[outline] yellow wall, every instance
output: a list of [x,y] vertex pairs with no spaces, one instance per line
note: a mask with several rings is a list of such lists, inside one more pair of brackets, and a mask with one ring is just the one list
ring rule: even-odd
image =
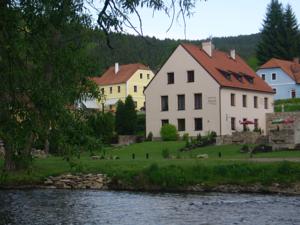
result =
[[[144,106],[145,97],[143,93],[144,87],[146,87],[151,80],[154,76],[153,72],[150,70],[137,70],[131,78],[126,83],[109,85],[99,86],[100,92],[103,87],[104,89],[104,93],[106,97],[106,100],[113,99],[119,99],[123,101],[125,101],[125,99],[128,95],[132,96],[134,101],[137,102],[137,110],[141,110],[139,109]],[[137,87],[137,92],[134,92],[134,88],[135,84]],[[118,85],[121,89],[119,94],[118,90]],[[110,93],[110,87],[112,87],[112,93]],[[140,74],[142,74],[142,79],[140,78]],[[113,106],[112,109],[115,110],[115,106]],[[107,105],[105,109],[109,109]],[[149,74],[149,80],[147,75],[147,74]]]
[[[132,96],[134,101],[136,101],[137,105],[137,110],[140,110],[141,107],[144,107],[145,97],[143,92],[144,90],[144,86],[145,88],[154,76],[153,72],[149,70],[137,70],[131,78],[127,81],[128,95],[130,95]],[[137,92],[134,92],[134,86],[137,86]],[[142,78],[140,78],[140,74],[142,74]],[[149,74],[149,78],[148,80],[147,74]]]

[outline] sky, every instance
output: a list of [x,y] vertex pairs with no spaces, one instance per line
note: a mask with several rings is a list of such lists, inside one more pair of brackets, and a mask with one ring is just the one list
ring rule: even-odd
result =
[[[263,20],[265,17],[267,5],[270,3],[270,0],[206,0],[208,1],[200,0],[202,1],[197,1],[196,6],[192,11],[194,12],[190,18],[186,18],[186,39],[185,37],[183,20],[175,21],[168,33],[167,30],[172,20],[164,12],[155,12],[154,17],[151,9],[140,9],[139,11],[143,24],[143,35],[163,39],[181,39],[196,40],[209,38],[210,36],[215,37],[233,36],[258,33],[262,27]],[[300,0],[279,0],[283,5],[290,4],[294,12],[299,24],[300,22]],[[139,21],[137,17],[132,16],[130,21],[138,27],[139,27]],[[128,33],[136,34],[134,30],[126,29]]]

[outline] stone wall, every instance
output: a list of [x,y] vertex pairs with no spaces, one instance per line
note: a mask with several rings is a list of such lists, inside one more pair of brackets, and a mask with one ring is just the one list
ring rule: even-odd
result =
[[118,138],[118,144],[121,145],[127,145],[131,144],[136,143],[136,138],[138,138],[134,135],[119,135]]
[[71,189],[99,189],[103,190],[104,189],[108,189],[108,185],[110,182],[110,180],[106,175],[102,174],[79,174],[75,175],[69,174],[64,174],[66,175],[62,175],[55,177],[48,177],[44,183],[45,186],[49,188]]
[[225,135],[217,137],[216,143],[217,145],[228,144],[267,144],[268,139],[267,137],[262,135],[258,132],[244,131],[246,132],[235,132],[231,134],[233,135]]
[[[300,112],[278,112],[276,113],[269,113],[266,117],[267,129],[266,131],[269,136],[269,144],[271,144],[274,151],[275,150],[290,149],[294,149],[296,146],[300,144]],[[294,122],[293,123],[285,124],[284,123],[278,124],[272,124],[272,121],[280,119],[288,119],[286,118],[290,118],[294,120]]]

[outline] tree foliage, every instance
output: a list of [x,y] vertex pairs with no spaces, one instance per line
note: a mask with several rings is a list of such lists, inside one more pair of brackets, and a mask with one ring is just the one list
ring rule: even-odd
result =
[[264,20],[263,27],[261,33],[261,40],[258,45],[257,50],[257,57],[260,64],[262,64],[274,57],[277,58],[289,60],[300,54],[295,51],[297,46],[299,42],[299,32],[296,19],[289,4],[285,11],[282,5],[278,0],[272,0],[267,9],[266,17]]
[[116,130],[119,135],[134,135],[137,127],[137,115],[134,102],[131,96],[129,96],[131,95],[127,96],[124,104],[122,101],[118,101],[117,105],[116,114]]
[[[90,21],[82,12],[82,0],[67,0],[49,1],[44,0],[36,1],[17,1],[9,0],[0,2],[0,10],[1,16],[0,29],[0,138],[4,141],[6,150],[5,161],[5,169],[12,170],[22,168],[16,159],[21,158],[29,161],[31,149],[34,142],[39,139],[48,140],[53,130],[63,128],[62,123],[66,123],[71,115],[76,119],[69,110],[74,101],[80,97],[80,93],[85,92],[93,87],[84,75],[85,62],[84,49],[86,38],[84,30],[90,27]],[[61,120],[66,117],[66,121]]]

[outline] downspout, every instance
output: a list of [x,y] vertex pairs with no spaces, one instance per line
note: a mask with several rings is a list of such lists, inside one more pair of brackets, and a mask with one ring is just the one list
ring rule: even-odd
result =
[[220,130],[219,133],[221,137],[222,135],[222,122],[221,117],[222,119],[221,106],[221,88],[222,88],[220,85],[219,92],[219,116],[220,124],[219,128],[220,126]]

